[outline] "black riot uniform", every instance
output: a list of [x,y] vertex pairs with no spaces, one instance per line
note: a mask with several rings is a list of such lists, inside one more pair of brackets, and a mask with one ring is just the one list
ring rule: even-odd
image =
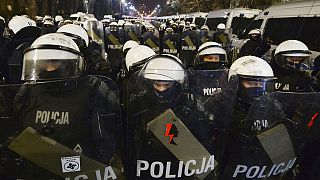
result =
[[[89,173],[93,171],[93,167],[97,168],[107,166],[114,167],[111,162],[111,159],[116,160],[119,166],[117,168],[121,169],[121,161],[117,161],[115,153],[117,151],[121,152],[121,148],[117,142],[121,142],[122,135],[120,123],[120,109],[116,87],[110,79],[101,77],[93,76],[81,75],[83,72],[82,59],[75,43],[69,37],[59,34],[50,34],[43,36],[25,51],[23,80],[33,82],[20,85],[13,104],[14,114],[14,121],[17,122],[17,132],[18,136],[10,139],[9,151],[9,155],[1,157],[8,159],[1,169],[7,178],[24,179],[64,179],[69,176],[77,176],[71,173],[67,174],[63,173],[65,169],[73,169],[80,166],[73,164],[63,163],[62,158],[71,154],[80,156],[83,173]],[[48,53],[47,56],[53,56],[48,60],[43,59],[43,51],[48,52],[49,48],[54,48],[60,51],[60,54],[65,54],[64,59],[60,59],[55,53]],[[59,44],[61,37],[69,43]],[[36,53],[33,59],[29,57],[30,53]],[[51,44],[47,45],[45,40],[51,40]],[[68,53],[70,57],[79,56],[74,59],[68,59]],[[68,48],[66,45],[70,44],[74,44]],[[40,47],[44,49],[36,49]],[[61,162],[63,166],[61,169]],[[38,142],[33,144],[34,141]]]
[[192,64],[197,52],[198,42],[195,40],[197,40],[197,36],[196,31],[190,29],[186,29],[188,30],[182,32],[181,41],[181,48],[179,56],[180,59],[182,60],[186,67],[188,67]]
[[160,51],[164,54],[171,54],[175,56],[178,56],[180,47],[179,35],[172,30],[172,28],[167,28],[162,40],[162,51]]
[[[279,45],[275,51],[275,54],[271,62],[275,71],[275,75],[278,79],[274,88],[279,91],[292,92],[299,92],[303,93],[310,92],[320,92],[320,86],[315,77],[311,76],[310,70],[310,66],[311,58],[310,60],[311,53],[308,48],[305,44],[299,41],[295,40],[288,40],[283,42]],[[301,148],[301,153],[298,155],[300,156],[298,160],[300,172],[297,179],[318,179],[319,177],[318,170],[316,170],[317,162],[320,156],[319,151],[319,147],[313,145],[319,141],[320,135],[311,130],[305,130],[314,128],[313,123],[310,124],[311,121],[315,121],[317,118],[317,116],[313,116],[315,112],[308,116],[310,117],[302,122],[309,122],[301,124],[302,129],[298,130],[298,134],[303,137],[307,136],[306,137]],[[310,110],[317,106],[317,104],[309,102],[304,105]],[[305,118],[298,108],[299,117]]]
[[[17,111],[20,130],[24,130],[27,127],[31,127],[45,135],[72,149],[78,151],[91,158],[99,161],[105,164],[109,164],[110,159],[112,158],[115,151],[116,145],[115,135],[116,119],[119,118],[119,109],[107,109],[107,106],[112,107],[119,107],[111,104],[107,105],[104,99],[109,103],[117,103],[117,97],[115,93],[111,91],[105,83],[93,76],[81,78],[75,81],[50,83],[46,85],[32,86],[20,89],[15,99],[15,104]],[[24,168],[30,170],[25,178],[40,177],[55,177],[29,163],[25,162]]]
[[[256,30],[252,30],[253,32],[250,31],[249,33],[250,39],[241,47],[240,52],[240,57],[250,55],[258,57],[262,57],[270,48],[271,46],[264,40],[261,37],[260,31]],[[257,31],[256,34],[250,34],[250,32],[252,33],[256,33],[254,32]]]
[[[207,104],[198,101],[196,96],[190,90],[184,89],[186,84],[182,83],[180,74],[182,71],[176,66],[167,60],[173,56],[157,56],[150,59],[140,72],[137,80],[138,84],[134,85],[135,91],[130,90],[129,99],[128,118],[129,166],[129,177],[136,179],[151,179],[158,178],[165,179],[169,178],[182,179],[193,179],[202,176],[203,179],[210,179],[214,177],[218,168],[214,170],[208,167],[201,166],[200,158],[202,162],[206,161],[209,165],[214,162],[219,161],[222,139],[219,129],[224,129],[217,127],[227,121],[225,112],[218,108],[225,99],[215,99],[209,100]],[[182,170],[188,166],[181,166],[182,161],[188,164],[192,161],[195,169]],[[158,87],[163,83],[168,83],[172,85],[163,91],[158,88]],[[161,62],[168,67],[178,70],[175,72],[169,72],[163,69],[166,68],[159,64]],[[156,67],[151,67],[153,64],[158,64],[158,67],[161,72],[158,74],[151,71]],[[165,168],[157,169],[152,168],[155,164],[167,166]],[[198,77],[195,72],[190,76]],[[219,114],[214,114],[214,112],[222,112]],[[167,172],[169,167],[171,173]],[[189,148],[192,152],[187,150]]]

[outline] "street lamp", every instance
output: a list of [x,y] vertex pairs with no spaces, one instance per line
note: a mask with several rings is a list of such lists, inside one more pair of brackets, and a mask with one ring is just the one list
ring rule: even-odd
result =
[[126,2],[126,0],[121,0],[120,3],[120,13],[123,13],[123,9],[122,4],[125,4]]
[[89,5],[89,0],[85,0],[84,2],[86,6],[86,13],[89,14],[89,7],[88,3]]

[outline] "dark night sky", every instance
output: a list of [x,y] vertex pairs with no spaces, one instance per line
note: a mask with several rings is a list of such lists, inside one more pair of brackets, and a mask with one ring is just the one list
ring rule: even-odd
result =
[[137,10],[141,8],[139,7],[143,4],[146,4],[147,8],[147,10],[153,11],[155,7],[159,4],[162,6],[166,4],[166,0],[134,0],[134,3]]

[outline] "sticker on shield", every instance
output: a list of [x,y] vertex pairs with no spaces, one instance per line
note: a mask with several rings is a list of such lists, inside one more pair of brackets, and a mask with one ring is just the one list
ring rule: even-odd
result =
[[61,162],[63,173],[70,172],[77,172],[81,170],[80,165],[80,156],[72,156],[70,157],[61,157]]

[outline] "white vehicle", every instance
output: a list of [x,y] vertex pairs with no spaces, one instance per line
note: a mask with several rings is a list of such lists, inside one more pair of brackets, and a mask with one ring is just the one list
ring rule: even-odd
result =
[[207,14],[207,17],[206,26],[207,24],[210,30],[216,30],[217,25],[221,23],[225,24],[226,25],[226,29],[232,34],[236,34],[240,31],[241,33],[245,28],[261,11],[262,10],[256,9],[236,8],[232,9],[223,9],[211,11]]
[[238,34],[238,38],[237,38],[232,41],[232,45],[240,49],[244,43],[248,40],[248,32],[253,29],[260,29],[263,39],[268,40],[271,44],[271,48],[266,54],[264,58],[265,60],[270,61],[272,56],[272,53],[280,43],[286,40],[299,40],[305,43],[312,52],[312,59],[314,59],[320,55],[320,35],[319,31],[320,25],[320,0],[314,0],[310,1],[301,1],[293,2],[271,6],[259,14],[247,27],[243,32]]
[[198,27],[202,27],[200,26],[204,25],[205,21],[205,19],[208,13],[202,12],[194,12],[196,13],[192,13],[186,14],[186,16],[184,18],[191,23],[193,23],[197,25]]

